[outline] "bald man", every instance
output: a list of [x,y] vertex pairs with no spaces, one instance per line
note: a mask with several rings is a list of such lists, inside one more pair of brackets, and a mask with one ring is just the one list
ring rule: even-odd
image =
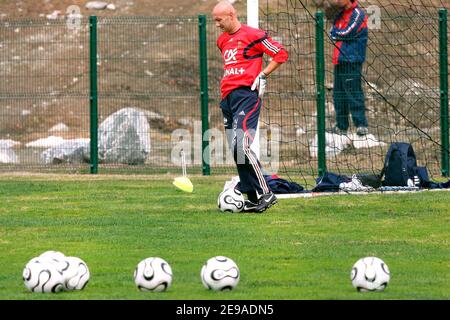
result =
[[[224,73],[221,83],[221,101],[220,106],[224,116],[224,124],[231,149],[233,153],[240,179],[240,190],[247,195],[247,200],[243,211],[261,213],[277,202],[276,196],[272,193],[265,180],[259,160],[250,147],[254,139],[257,126],[267,79],[272,72],[288,59],[288,53],[280,44],[271,39],[267,33],[261,30],[253,28],[239,22],[236,10],[228,1],[221,1],[213,8],[212,15],[216,25],[223,31],[216,43],[222,54],[224,66]],[[264,53],[272,57],[269,64],[262,70],[262,60]]]

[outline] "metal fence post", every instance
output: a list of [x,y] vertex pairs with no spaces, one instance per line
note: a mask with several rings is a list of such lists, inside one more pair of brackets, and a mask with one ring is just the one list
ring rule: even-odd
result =
[[90,85],[90,136],[90,172],[95,175],[98,171],[98,110],[97,71],[97,16],[90,16],[89,19],[90,41]]
[[443,176],[448,177],[449,175],[449,104],[448,97],[449,99],[448,90],[448,36],[447,32],[448,28],[447,10],[443,8],[439,10],[439,27],[440,59],[440,96],[441,118],[441,171]]
[[206,15],[199,15],[198,18],[199,42],[200,75],[200,97],[201,107],[202,129],[202,169],[203,175],[210,175],[209,154],[207,151],[209,150],[209,137],[204,136],[209,128],[208,101],[209,100],[208,93],[208,77],[207,54],[206,24]]
[[316,88],[317,94],[316,98],[317,108],[317,124],[318,146],[318,173],[321,177],[326,171],[326,160],[325,149],[326,145],[325,136],[325,65],[324,42],[324,17],[323,12],[319,11],[315,15],[316,33]]

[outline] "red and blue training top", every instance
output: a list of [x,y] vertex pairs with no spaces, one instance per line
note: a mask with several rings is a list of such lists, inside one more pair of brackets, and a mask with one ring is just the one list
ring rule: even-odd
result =
[[280,44],[269,37],[267,33],[259,29],[253,28],[241,23],[241,28],[233,34],[230,34],[225,32],[220,35],[217,41],[217,45],[221,52],[223,57],[224,67],[224,74],[221,83],[221,98],[223,99],[233,90],[239,87],[252,85],[254,80],[258,76],[262,69],[262,59],[264,52],[272,57],[275,62],[284,63],[288,58],[288,53]]
[[356,0],[350,8],[341,12],[335,19],[331,32],[331,36],[335,43],[335,47],[333,55],[333,64],[335,65],[343,63],[362,63],[365,61],[368,38],[368,29],[367,25],[368,17],[360,6]]

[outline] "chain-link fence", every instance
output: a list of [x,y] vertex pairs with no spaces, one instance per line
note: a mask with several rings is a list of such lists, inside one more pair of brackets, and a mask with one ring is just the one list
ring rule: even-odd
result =
[[[91,130],[90,125],[91,101],[96,98],[98,106],[98,155],[100,169],[155,170],[177,167],[171,156],[178,130],[185,136],[190,135],[193,143],[195,138],[201,140],[199,89],[198,17],[162,18],[138,17],[98,18],[96,29],[96,43],[92,43],[88,19],[82,19],[78,28],[69,28],[65,20],[3,21],[0,25],[0,62],[2,66],[0,73],[0,160],[2,170],[40,170],[87,171],[89,167]],[[94,98],[90,84],[93,76],[90,64],[95,59],[97,92]],[[98,54],[92,56],[93,44]]]
[[[43,153],[46,149],[61,144],[64,140],[89,139],[89,47],[89,36],[86,22],[78,32],[71,32],[64,21],[30,20],[15,21],[1,21],[0,27],[0,162],[2,170],[43,170],[47,167],[58,167],[62,165],[54,163],[45,166]],[[81,168],[88,165],[80,163],[76,165]],[[64,170],[70,170],[73,166],[65,166]]]
[[[98,172],[180,172],[180,150],[185,152],[189,171],[201,174],[203,162],[202,138],[208,140],[211,173],[236,172],[223,130],[223,118],[219,108],[220,92],[219,85],[224,72],[222,58],[215,42],[220,33],[211,20],[207,20],[208,128],[207,135],[202,130],[200,76],[199,17],[158,18],[152,17],[100,17],[96,19],[95,40],[92,33],[92,21],[83,18],[78,28],[69,28],[65,20],[1,21],[0,29],[0,171],[23,170],[74,172],[88,172],[92,166],[92,134],[97,131]],[[378,170],[389,143],[400,139],[406,142],[419,141],[418,154],[435,175],[441,168],[441,146],[424,137],[427,133],[439,142],[439,15],[433,17],[383,19],[382,32],[370,31],[368,57],[364,69],[369,128],[386,145],[327,154],[327,165],[330,170],[343,172],[355,170]],[[303,14],[267,16],[260,26],[289,51],[290,59],[270,77],[261,118],[261,153],[265,167],[280,172],[298,172],[302,175],[317,175],[319,165],[317,155],[327,150],[317,150],[317,29],[316,20]],[[323,33],[325,47],[326,127],[333,125],[332,90],[333,67],[331,61],[333,46]],[[420,129],[407,127],[405,118],[394,111],[392,103]],[[92,115],[96,108],[99,127],[92,131]],[[420,46],[417,34],[412,34],[411,23],[420,26]]]

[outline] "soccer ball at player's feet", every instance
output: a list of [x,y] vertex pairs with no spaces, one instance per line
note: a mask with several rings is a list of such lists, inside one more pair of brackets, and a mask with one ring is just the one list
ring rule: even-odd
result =
[[218,199],[218,205],[219,209],[223,212],[231,212],[235,213],[240,212],[244,209],[245,201],[244,197],[240,191],[234,188],[229,188],[220,193]]

